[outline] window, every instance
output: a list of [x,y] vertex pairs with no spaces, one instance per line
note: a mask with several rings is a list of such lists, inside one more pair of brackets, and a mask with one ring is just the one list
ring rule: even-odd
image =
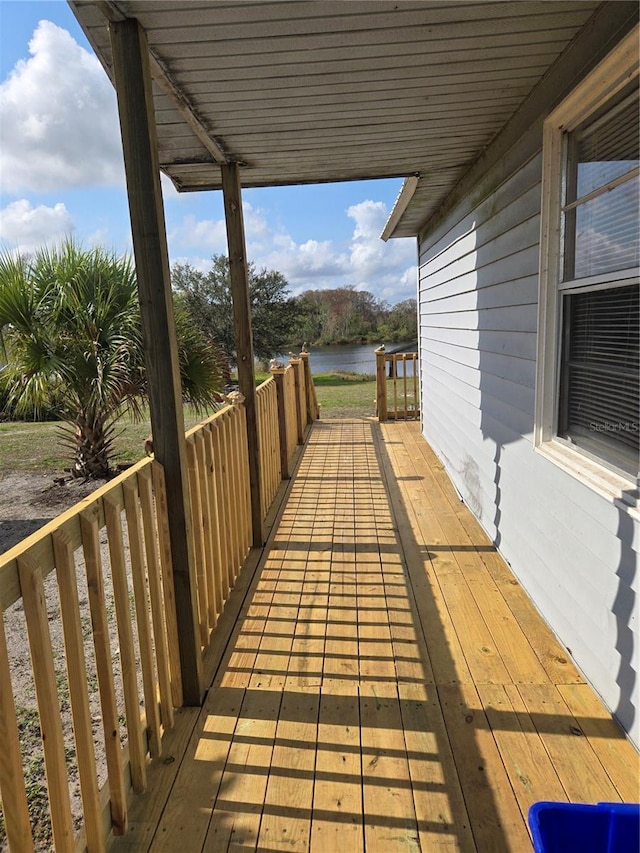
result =
[[598,480],[608,490],[630,494],[629,485],[638,475],[640,403],[639,392],[640,143],[637,40],[635,31],[547,118],[544,133],[539,338],[535,446],[580,476]]

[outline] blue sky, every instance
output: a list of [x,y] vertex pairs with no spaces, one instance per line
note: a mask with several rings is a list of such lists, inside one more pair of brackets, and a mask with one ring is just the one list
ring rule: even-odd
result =
[[[56,243],[69,233],[85,245],[102,244],[119,252],[130,251],[131,241],[114,92],[65,1],[35,2],[28,0],[0,0],[0,245],[29,252],[46,243]],[[415,240],[380,241],[379,236],[402,183],[395,180],[247,190],[243,194],[248,254],[257,266],[277,269],[285,275],[294,294],[307,289],[354,285],[392,303],[415,296]],[[219,192],[178,194],[167,179],[163,181],[170,258],[205,270],[213,253],[226,253],[222,198]]]

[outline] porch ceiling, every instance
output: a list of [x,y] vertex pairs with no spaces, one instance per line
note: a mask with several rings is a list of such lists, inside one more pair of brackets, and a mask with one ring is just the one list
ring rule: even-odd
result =
[[249,2],[234,0],[120,0],[113,2],[70,0],[70,5],[111,79],[113,75],[107,19],[137,18],[147,34],[151,55],[161,168],[181,192],[221,188],[220,162],[240,162],[243,186],[252,187],[420,175],[416,191],[394,233],[396,237],[414,233],[503,126],[598,7],[594,0],[559,2],[465,2],[361,0],[310,0],[306,2]]

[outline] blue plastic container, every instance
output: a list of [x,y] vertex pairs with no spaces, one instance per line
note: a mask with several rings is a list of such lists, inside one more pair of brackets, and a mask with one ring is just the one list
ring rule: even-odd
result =
[[596,805],[555,802],[538,802],[531,806],[528,817],[533,839],[535,853],[640,853],[640,804],[600,803]]

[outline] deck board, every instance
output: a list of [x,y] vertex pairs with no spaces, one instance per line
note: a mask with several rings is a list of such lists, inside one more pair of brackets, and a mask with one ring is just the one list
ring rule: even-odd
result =
[[241,578],[246,593],[199,718],[175,739],[174,762],[161,772],[152,763],[150,791],[134,805],[132,831],[111,847],[155,851],[294,851],[368,853],[375,851],[520,851],[528,849],[527,810],[538,799],[592,801],[638,798],[638,756],[539,616],[523,590],[459,498],[416,423],[353,421],[315,423],[254,577]]

